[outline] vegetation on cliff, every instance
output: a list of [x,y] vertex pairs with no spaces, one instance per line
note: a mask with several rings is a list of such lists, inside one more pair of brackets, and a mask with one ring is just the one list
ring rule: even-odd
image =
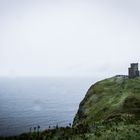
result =
[[140,77],[134,79],[130,79],[126,76],[116,76],[111,78],[100,81],[90,87],[85,97],[81,103],[80,104],[79,109],[74,119],[73,127],[74,126],[75,126],[82,123],[85,123],[91,126],[92,125],[96,122],[102,122],[115,121],[113,120],[120,121],[118,120],[126,121],[130,120],[131,121],[138,121],[140,118]]

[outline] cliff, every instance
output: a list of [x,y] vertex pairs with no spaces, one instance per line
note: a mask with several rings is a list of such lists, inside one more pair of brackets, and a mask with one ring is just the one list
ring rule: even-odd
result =
[[116,77],[109,78],[98,82],[91,86],[87,92],[82,102],[80,103],[78,111],[74,119],[73,123],[73,127],[69,126],[65,127],[57,127],[53,129],[48,129],[44,131],[40,132],[33,132],[22,134],[18,136],[9,137],[3,138],[5,137],[0,137],[1,140],[23,140],[27,139],[40,140],[78,140],[110,140],[114,139],[121,140],[119,139],[126,140],[140,140],[140,76],[134,79],[130,79],[126,76],[114,76]]
[[74,119],[73,126],[74,127],[80,124],[89,124],[87,125],[92,126],[97,122],[101,122],[103,123],[113,121],[119,122],[117,121],[123,121],[123,122],[131,120],[132,121],[138,121],[140,118],[140,77],[134,79],[130,79],[126,76],[114,76],[116,77],[109,78],[98,82],[91,86],[87,92],[86,96],[80,104],[79,109]]

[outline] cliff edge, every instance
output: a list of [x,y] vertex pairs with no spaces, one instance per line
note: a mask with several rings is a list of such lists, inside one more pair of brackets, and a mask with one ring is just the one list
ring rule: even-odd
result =
[[88,126],[92,126],[97,122],[107,123],[110,122],[117,122],[124,121],[122,122],[129,121],[133,122],[135,121],[139,121],[140,117],[140,77],[134,78],[135,79],[130,79],[126,76],[114,76],[116,77],[109,78],[98,82],[91,86],[87,92],[86,96],[85,97],[80,104],[79,107],[78,111],[74,119],[73,123],[73,127],[75,127],[81,124],[87,124]]

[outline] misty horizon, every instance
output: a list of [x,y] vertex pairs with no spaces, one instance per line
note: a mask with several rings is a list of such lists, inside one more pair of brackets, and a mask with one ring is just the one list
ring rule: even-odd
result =
[[118,74],[127,74],[127,69],[130,63],[136,62],[140,62],[139,52],[140,48],[139,35],[140,37],[140,2],[136,0],[133,1],[129,0],[119,0],[115,1],[109,0],[105,1],[99,0],[66,1],[62,0],[57,1],[55,0],[50,1],[40,0],[41,1],[33,0],[20,0],[22,1],[15,0],[11,1],[7,0],[0,0],[0,47],[0,77],[49,77],[96,77],[97,75],[101,78],[102,77],[112,76]]

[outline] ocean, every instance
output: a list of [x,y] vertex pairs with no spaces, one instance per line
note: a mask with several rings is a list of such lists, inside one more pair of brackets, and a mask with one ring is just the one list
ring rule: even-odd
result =
[[35,127],[39,125],[41,130],[46,130],[49,126],[53,127],[57,125],[60,126],[66,126],[70,123],[72,123],[74,117],[78,109],[79,104],[84,97],[86,93],[89,88],[95,81],[95,79],[91,78],[39,78],[35,77],[29,78],[0,78],[0,136],[18,135],[25,132],[29,132],[29,129]]

